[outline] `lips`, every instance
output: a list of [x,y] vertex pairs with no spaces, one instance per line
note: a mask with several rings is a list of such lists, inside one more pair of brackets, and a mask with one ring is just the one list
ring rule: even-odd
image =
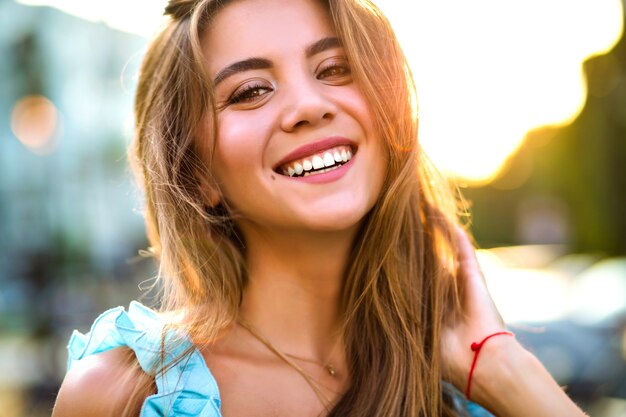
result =
[[301,177],[324,173],[338,168],[352,159],[353,155],[356,151],[356,147],[348,139],[340,137],[333,137],[308,144],[301,147],[292,152],[284,158],[274,169],[277,173],[291,177]]

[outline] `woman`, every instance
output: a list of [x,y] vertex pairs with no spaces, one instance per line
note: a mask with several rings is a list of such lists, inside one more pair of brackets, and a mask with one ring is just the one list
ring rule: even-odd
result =
[[[146,192],[146,220],[150,242],[160,262],[163,300],[160,315],[134,303],[127,313],[118,308],[101,315],[88,335],[75,334],[70,343],[70,370],[62,386],[54,413],[56,417],[121,415],[162,416],[404,416],[466,415],[466,405],[443,379],[466,391],[470,398],[500,416],[574,416],[582,414],[535,359],[503,330],[503,325],[484,286],[469,241],[459,227],[449,193],[436,181],[418,147],[413,84],[406,62],[387,21],[369,1],[267,0],[171,0],[166,10],[171,20],[151,45],[144,60],[136,98],[137,135],[130,154]],[[470,344],[498,332],[485,344],[478,362]]]

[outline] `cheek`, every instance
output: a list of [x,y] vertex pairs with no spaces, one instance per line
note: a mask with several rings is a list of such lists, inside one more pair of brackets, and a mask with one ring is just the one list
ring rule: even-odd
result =
[[367,140],[373,140],[377,141],[379,147],[384,148],[382,141],[381,136],[377,131],[376,123],[374,123],[374,113],[371,106],[367,101],[365,97],[355,85],[354,88],[350,90],[350,93],[345,95],[345,101],[344,106],[348,109],[352,116],[360,125],[366,136]]
[[251,183],[253,175],[257,175],[259,171],[263,166],[263,159],[268,129],[267,122],[261,118],[249,113],[233,113],[219,116],[215,153],[213,161],[214,172],[221,185],[222,191],[228,196],[240,189],[245,189],[247,185]]
[[263,148],[264,136],[264,127],[248,117],[238,117],[240,114],[232,114],[218,118],[218,132],[216,152],[216,164],[218,169],[226,168],[230,166],[245,165],[253,162],[257,162]]
[[372,109],[361,93],[357,90],[351,97],[351,107],[353,112],[353,116],[361,126],[364,132],[368,146],[375,150],[372,155],[372,171],[373,179],[377,185],[382,185],[387,174],[387,168],[389,161],[389,156],[387,147],[384,142],[384,136],[378,130],[378,126],[375,122]]
[[340,98],[343,102],[343,106],[361,126],[368,138],[373,138],[377,136],[374,131],[375,129],[373,114],[371,107],[357,86],[353,84],[349,90]]

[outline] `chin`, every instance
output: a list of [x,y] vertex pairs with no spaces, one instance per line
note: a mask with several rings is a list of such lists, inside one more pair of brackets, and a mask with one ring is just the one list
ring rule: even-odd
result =
[[337,211],[319,213],[314,217],[308,219],[307,224],[309,230],[324,232],[335,232],[350,231],[358,228],[369,211],[369,210],[360,210],[357,212],[351,210]]

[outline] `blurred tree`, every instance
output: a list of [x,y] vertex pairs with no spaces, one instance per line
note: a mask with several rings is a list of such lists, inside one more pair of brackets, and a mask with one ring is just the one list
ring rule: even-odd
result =
[[[464,194],[472,204],[474,229],[477,240],[484,246],[527,243],[566,243],[572,251],[601,251],[609,255],[626,255],[626,42],[623,36],[614,49],[608,54],[590,59],[584,66],[589,92],[583,111],[573,123],[561,128],[544,127],[531,132],[519,152],[511,158],[499,178],[485,187],[465,189]],[[539,229],[538,233],[533,233],[533,228]]]

